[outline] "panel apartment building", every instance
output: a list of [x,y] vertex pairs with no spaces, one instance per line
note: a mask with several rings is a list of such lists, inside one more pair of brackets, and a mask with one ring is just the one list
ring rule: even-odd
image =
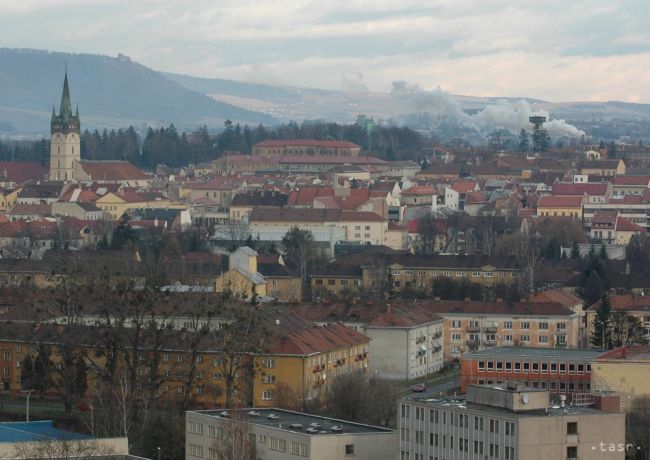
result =
[[[588,459],[593,460],[606,459],[623,460],[626,452],[617,450],[620,444],[625,444],[625,416],[619,412],[608,412],[590,407],[570,407],[563,403],[551,403],[549,391],[519,387],[483,386],[469,385],[466,398],[434,398],[423,396],[401,399],[398,409],[399,460],[479,460],[492,459],[509,460]],[[596,402],[602,407],[608,407],[610,402],[607,398],[618,400],[617,396],[604,396]],[[616,451],[609,450],[612,445]]]

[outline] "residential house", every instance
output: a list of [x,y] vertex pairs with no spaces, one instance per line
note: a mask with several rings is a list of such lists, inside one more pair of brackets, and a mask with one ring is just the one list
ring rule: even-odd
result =
[[583,206],[584,196],[557,196],[551,195],[549,196],[542,196],[537,203],[537,215],[541,217],[568,217],[576,219],[582,219],[583,215]]
[[358,156],[362,148],[358,145],[347,141],[325,140],[295,139],[297,140],[268,140],[257,143],[252,148],[252,156],[258,156],[269,157],[274,155],[293,156],[312,156],[316,155],[331,156]]

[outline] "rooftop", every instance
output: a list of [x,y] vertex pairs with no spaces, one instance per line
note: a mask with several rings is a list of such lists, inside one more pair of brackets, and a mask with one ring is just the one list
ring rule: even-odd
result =
[[600,355],[597,359],[599,361],[633,361],[646,363],[650,363],[650,346],[646,345],[633,345],[631,346],[623,346],[612,350]]
[[47,420],[45,421],[23,422],[4,422],[0,423],[0,443],[6,443],[55,440],[54,441],[91,439],[90,437],[82,434],[61,430],[54,427],[52,421]]
[[327,435],[331,436],[345,434],[391,433],[394,431],[389,429],[345,421],[303,413],[273,408],[249,408],[234,411],[220,410],[190,411],[189,413],[195,413],[209,416],[224,420],[229,420],[234,412],[237,419],[259,426],[280,429],[312,436],[319,435]]
[[591,350],[551,348],[515,347],[496,347],[487,349],[463,354],[463,359],[469,358],[480,359],[480,358],[493,359],[509,357],[518,358],[568,359],[579,359],[590,360],[595,358],[603,353],[599,350]]

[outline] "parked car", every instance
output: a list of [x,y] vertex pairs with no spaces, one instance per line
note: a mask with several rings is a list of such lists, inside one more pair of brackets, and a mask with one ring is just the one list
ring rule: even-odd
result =
[[426,389],[426,385],[423,383],[421,383],[416,385],[412,388],[413,392],[418,392],[416,393],[424,392]]

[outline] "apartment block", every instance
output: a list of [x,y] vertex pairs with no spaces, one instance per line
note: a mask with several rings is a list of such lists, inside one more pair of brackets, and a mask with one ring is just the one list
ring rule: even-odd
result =
[[232,459],[232,450],[228,449],[234,438],[240,447],[251,453],[250,458],[254,457],[263,460],[284,460],[289,458],[315,460],[393,460],[396,454],[395,450],[396,434],[393,430],[280,409],[256,408],[256,409],[193,411],[186,412],[186,459]]
[[[595,407],[569,406],[563,401],[551,401],[550,394],[547,390],[526,388],[513,385],[507,387],[470,385],[466,397],[452,398],[432,398],[428,396],[410,397],[401,400],[398,407],[399,460],[447,460],[451,459],[476,460],[494,459],[509,460],[588,459],[592,460],[607,459],[623,460],[625,456],[625,416],[619,412],[606,412]],[[600,407],[608,407],[600,401]]]

